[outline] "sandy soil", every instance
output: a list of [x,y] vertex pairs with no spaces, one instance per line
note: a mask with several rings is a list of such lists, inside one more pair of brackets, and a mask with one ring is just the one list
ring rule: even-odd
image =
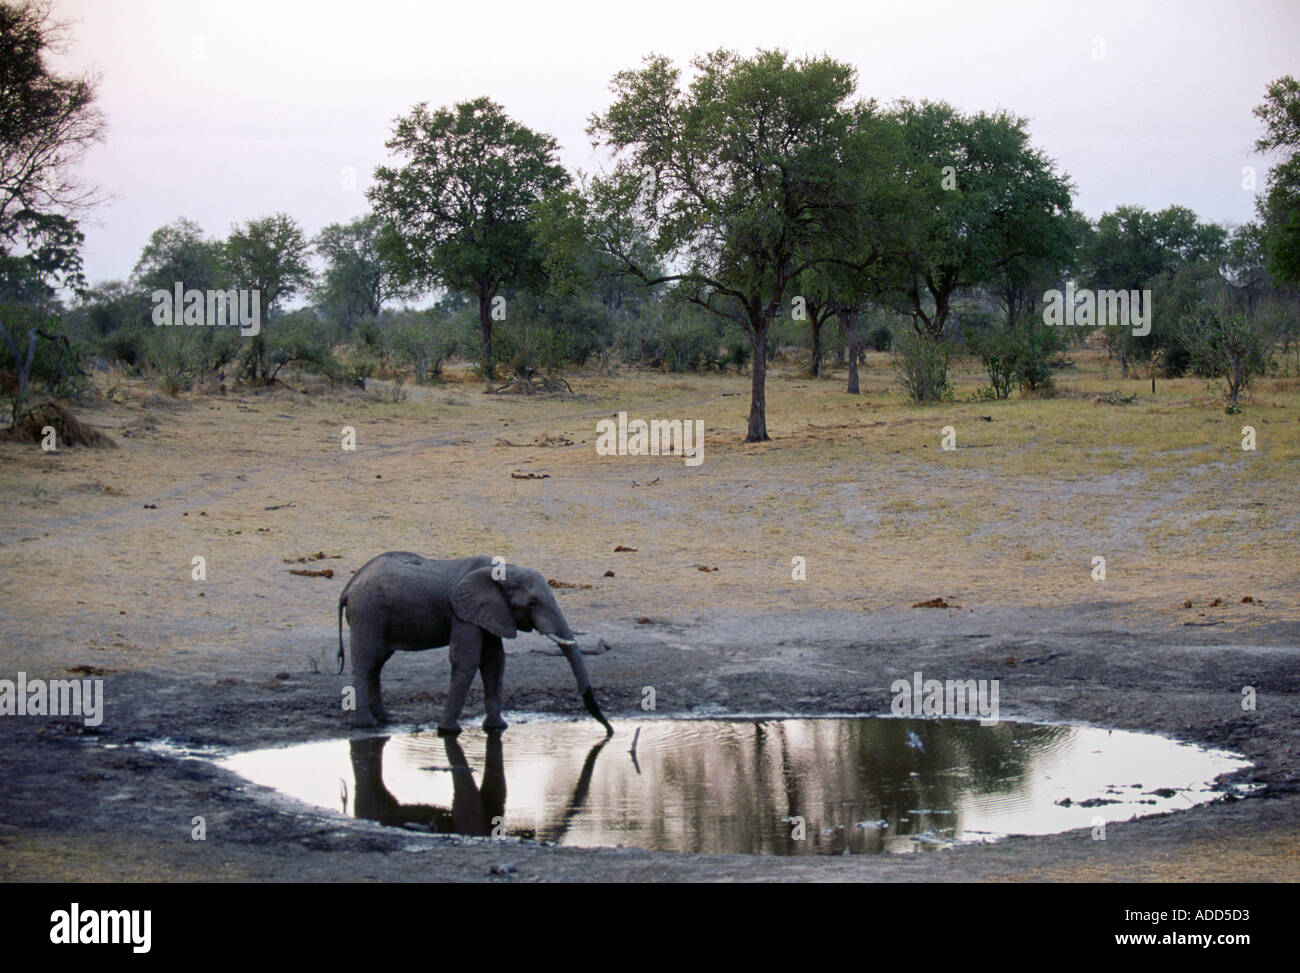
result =
[[[96,734],[57,719],[0,719],[0,878],[12,879],[555,880],[627,879],[1158,880],[1300,879],[1300,701],[1300,574],[1300,395],[1284,381],[1261,388],[1244,415],[1228,416],[1208,402],[1203,382],[1122,383],[1133,405],[1093,403],[1096,392],[1122,387],[1087,361],[1056,400],[957,403],[923,410],[900,405],[883,361],[872,360],[860,399],[843,395],[841,377],[817,382],[777,372],[770,385],[771,444],[741,444],[749,381],[744,376],[575,375],[576,400],[487,397],[468,383],[413,389],[398,403],[388,391],[273,391],[167,400],[121,377],[103,383],[110,397],[77,413],[118,440],[116,451],[0,446],[0,676],[59,677],[76,665],[105,670],[108,715]],[[1225,784],[1264,783],[1263,795],[1111,827],[1104,843],[1081,832],[929,854],[826,860],[674,855],[431,839],[282,803],[199,760],[179,760],[128,745],[167,737],[195,747],[252,747],[347,735],[337,708],[335,603],[350,573],[376,553],[398,548],[438,557],[498,553],[567,585],[559,599],[573,624],[614,649],[587,662],[608,715],[637,713],[643,685],[655,685],[660,712],[884,712],[891,682],[919,668],[962,678],[1000,678],[1003,715],[1149,730],[1245,753],[1257,766]],[[706,461],[695,469],[672,457],[597,457],[594,423],[623,408],[635,417],[704,419]],[[509,645],[507,701],[512,710],[581,714],[567,671],[530,635]],[[399,656],[385,670],[385,696],[398,721],[431,722],[447,685],[445,652]],[[1241,425],[1257,427],[1258,450],[1241,451]],[[955,427],[958,450],[939,450],[942,426]],[[189,840],[194,815],[206,817],[208,840]],[[340,449],[342,426],[356,428],[357,450]],[[792,557],[807,558],[807,581],[791,579]],[[1242,712],[1242,686],[1258,691],[1257,710]],[[938,595],[961,608],[912,609]],[[206,558],[207,581],[191,580],[194,557]],[[1105,582],[1090,576],[1096,555],[1107,558]],[[333,578],[291,576],[302,569],[333,569]],[[509,878],[489,876],[490,864],[515,864]]]

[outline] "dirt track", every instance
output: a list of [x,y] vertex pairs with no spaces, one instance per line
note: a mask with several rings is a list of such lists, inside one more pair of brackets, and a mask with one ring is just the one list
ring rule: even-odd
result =
[[[711,447],[699,472],[672,460],[598,467],[590,442],[594,420],[626,405],[612,399],[480,404],[472,390],[433,393],[404,405],[277,393],[167,405],[141,395],[82,415],[120,440],[121,450],[41,452],[5,443],[0,480],[0,675],[59,676],[79,664],[106,670],[106,720],[96,735],[50,719],[0,719],[0,878],[20,879],[547,880],[629,879],[1204,880],[1300,879],[1300,702],[1300,592],[1294,568],[1297,477],[1270,480],[1256,494],[1183,475],[1176,488],[1195,509],[1223,514],[1227,495],[1265,523],[1251,549],[1182,550],[1143,538],[1141,510],[1112,502],[1119,476],[1133,498],[1164,472],[1111,470],[1036,479],[1037,491],[1016,489],[1013,459],[995,457],[939,476],[908,428],[939,424],[884,410],[825,443],[815,406],[772,444],[746,449],[735,442],[744,378],[645,382],[631,396],[643,415],[707,415]],[[610,718],[636,713],[642,685],[655,685],[661,714],[698,711],[811,713],[885,711],[891,681],[916,669],[1002,681],[1002,715],[1149,730],[1242,752],[1258,765],[1240,779],[1267,784],[1265,795],[1109,827],[1105,843],[1083,832],[919,855],[788,859],[674,855],[435,840],[273,802],[205,762],[159,756],[126,744],[166,737],[193,746],[244,748],[344,735],[333,668],[335,598],[352,570],[386,548],[443,556],[498,552],[572,586],[560,600],[575,625],[614,649],[587,662]],[[582,713],[564,667],[528,635],[508,646],[507,701],[511,710]],[[447,684],[445,652],[397,657],[385,670],[386,698],[399,721],[431,721]],[[1104,588],[1087,580],[1092,550],[1119,551]],[[808,552],[810,583],[790,581],[790,557]],[[941,594],[961,610],[909,609],[910,602]],[[358,452],[339,451],[341,425],[359,428]],[[941,503],[941,494],[978,506],[978,521]],[[1258,710],[1241,712],[1242,686],[1258,690]],[[518,869],[509,879],[490,877],[489,866],[507,860]],[[208,581],[190,580],[193,556],[206,557]],[[194,815],[206,817],[207,841],[189,840]],[[333,579],[290,576],[301,568],[334,569]],[[545,480],[510,479],[519,470],[550,474]],[[994,422],[982,456],[998,450]]]

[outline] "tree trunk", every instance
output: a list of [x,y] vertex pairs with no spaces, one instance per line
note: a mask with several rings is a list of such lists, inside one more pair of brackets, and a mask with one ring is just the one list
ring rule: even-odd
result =
[[859,372],[860,344],[857,317],[857,313],[848,313],[842,317],[849,344],[848,349],[849,368],[847,390],[847,394],[859,394]]
[[769,440],[766,425],[765,394],[765,378],[767,358],[768,320],[764,320],[751,326],[752,359],[751,378],[751,406],[748,423],[746,442],[761,442]]
[[491,303],[494,295],[490,291],[480,290],[479,295],[479,326],[482,349],[483,374],[486,385],[490,388],[495,376],[495,361],[493,356],[492,335]]
[[819,378],[822,370],[822,354],[821,331],[825,318],[819,318],[815,313],[811,318],[812,358],[810,373],[812,378]]
[[23,408],[27,395],[38,335],[38,329],[32,328],[28,334],[28,346],[25,356],[20,353],[20,345],[12,341],[6,328],[0,323],[0,333],[4,338],[14,362],[17,386],[12,403],[11,420],[11,428],[16,428],[23,412]]

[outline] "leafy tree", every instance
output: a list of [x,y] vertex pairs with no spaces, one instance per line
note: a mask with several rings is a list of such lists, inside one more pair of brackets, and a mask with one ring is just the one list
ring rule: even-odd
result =
[[378,166],[369,196],[383,224],[382,251],[401,284],[421,289],[445,286],[477,297],[484,377],[490,387],[495,369],[492,341],[494,299],[506,288],[535,284],[543,278],[543,256],[533,229],[533,208],[543,194],[563,188],[570,179],[556,160],[558,145],[551,136],[537,133],[508,117],[499,105],[485,97],[432,111],[423,102],[397,121],[386,148],[407,160],[401,168]]
[[[678,70],[664,56],[649,56],[641,69],[620,72],[613,80],[614,104],[591,120],[588,133],[614,151],[617,161],[609,176],[591,180],[591,233],[605,251],[647,284],[677,281],[685,299],[743,328],[751,343],[751,400],[746,442],[767,441],[765,386],[768,332],[779,311],[789,303],[801,274],[812,265],[811,244],[828,216],[835,173],[833,149],[849,123],[842,105],[856,87],[853,66],[824,57],[792,60],[782,51],[759,51],[749,59],[721,49],[691,61],[697,75],[683,91]],[[638,239],[650,239],[655,255],[676,272],[657,272],[644,265],[632,248]]]
[[1265,229],[1264,246],[1269,271],[1277,281],[1293,283],[1300,282],[1300,82],[1288,75],[1271,82],[1268,87],[1265,101],[1254,109],[1254,113],[1265,125],[1267,132],[1256,141],[1256,149],[1261,152],[1276,151],[1290,153],[1270,171],[1268,192],[1257,201],[1257,208]]
[[406,312],[399,314],[391,327],[390,341],[399,360],[411,366],[417,383],[422,383],[440,376],[443,363],[457,351],[458,341],[450,326],[449,316],[435,308],[426,313]]
[[[187,290],[226,290],[229,279],[223,242],[207,238],[199,224],[187,218],[180,218],[153,231],[134,268],[133,281],[146,307],[151,307],[151,293],[161,290],[171,294],[178,283]],[[117,336],[113,348],[133,354],[156,374],[164,391],[172,396],[210,368],[220,368],[232,360],[237,353],[238,335],[227,329],[158,327],[142,316],[128,326],[141,332],[133,341],[126,335]]]
[[280,371],[287,365],[292,364],[301,369],[334,377],[337,372],[337,363],[332,354],[332,332],[310,308],[301,308],[283,315],[272,332],[265,336],[266,364],[270,370],[266,377],[268,383],[275,381]]
[[[1085,283],[1093,289],[1137,291],[1155,288],[1159,276],[1173,277],[1182,267],[1199,263],[1216,269],[1223,258],[1227,234],[1223,227],[1199,221],[1195,213],[1186,207],[1172,206],[1154,213],[1137,206],[1122,206],[1100,216],[1083,259]],[[1127,376],[1130,356],[1136,355],[1145,358],[1172,351],[1177,332],[1177,320],[1160,301],[1156,301],[1152,321],[1152,333],[1144,337],[1135,337],[1127,328],[1107,328],[1107,339],[1112,351],[1120,357],[1122,375]]]
[[1042,152],[1031,146],[1025,120],[1007,112],[964,116],[947,103],[903,101],[898,109],[911,153],[911,186],[922,201],[904,286],[904,305],[912,317],[917,333],[933,341],[941,341],[954,298],[961,290],[996,283],[1007,295],[1009,320],[1013,321],[1037,282],[1039,268],[1065,263],[1072,249],[1071,184]]
[[1231,232],[1224,251],[1220,272],[1225,281],[1241,296],[1248,312],[1253,312],[1258,301],[1269,288],[1270,280],[1266,265],[1265,233],[1260,224],[1252,222],[1237,227]]
[[78,295],[78,302],[74,314],[82,324],[82,333],[84,337],[101,340],[122,329],[138,327],[147,318],[149,303],[136,286],[124,280],[109,280],[81,290]]
[[96,83],[91,75],[63,76],[55,74],[46,62],[47,54],[61,52],[67,37],[67,25],[53,20],[47,2],[0,3],[0,166],[0,348],[15,376],[11,420],[15,426],[22,416],[31,378],[62,385],[82,379],[81,365],[65,337],[55,330],[58,308],[54,298],[57,287],[82,283],[80,249],[83,239],[74,217],[96,201],[96,190],[82,186],[73,173],[87,147],[102,138],[103,119],[95,105]]
[[1220,300],[1205,306],[1184,318],[1183,335],[1194,364],[1203,373],[1223,380],[1229,412],[1238,412],[1241,392],[1249,387],[1252,378],[1264,373],[1272,367],[1273,339],[1271,324],[1265,316],[1234,308],[1226,301]]
[[142,251],[133,272],[134,279],[139,288],[147,293],[156,290],[172,291],[177,283],[183,283],[186,289],[206,290],[224,288],[227,280],[224,247],[221,242],[206,238],[200,226],[190,219],[181,218],[154,231]]
[[923,218],[918,208],[923,199],[908,184],[909,159],[899,116],[880,114],[873,103],[856,105],[849,114],[849,125],[839,144],[833,147],[837,177],[832,185],[832,204],[824,225],[809,251],[815,261],[811,272],[821,280],[825,307],[835,314],[848,345],[848,394],[859,394],[858,368],[863,344],[860,322],[871,308],[889,304],[889,295],[904,288],[911,257],[917,249],[915,233]]
[[267,331],[274,312],[279,310],[280,303],[311,284],[313,277],[308,261],[309,245],[299,224],[287,214],[279,213],[233,227],[225,245],[225,258],[231,282],[235,287],[260,292],[261,329],[251,339],[251,344],[245,358],[246,371],[254,382],[268,382],[275,376],[267,371]]
[[385,301],[398,293],[392,269],[380,246],[381,222],[373,212],[346,224],[331,224],[323,228],[314,242],[315,251],[325,259],[326,266],[316,294],[317,305],[342,325],[348,335],[363,317],[377,317]]

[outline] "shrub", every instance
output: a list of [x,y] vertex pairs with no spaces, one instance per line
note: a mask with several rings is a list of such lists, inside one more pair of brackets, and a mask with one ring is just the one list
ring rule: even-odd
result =
[[878,324],[868,332],[864,341],[864,347],[879,352],[889,351],[893,341],[893,333],[887,324]]
[[1274,324],[1267,316],[1231,308],[1226,301],[1220,301],[1185,318],[1181,327],[1182,337],[1188,348],[1192,364],[1198,373],[1223,380],[1225,397],[1231,410],[1237,410],[1241,391],[1249,389],[1252,378],[1268,371],[1272,367]]
[[916,334],[914,330],[903,329],[893,344],[893,357],[894,365],[904,389],[911,401],[918,403],[939,401],[951,394],[951,387],[947,380],[947,375],[950,353],[947,345]]
[[996,399],[1008,398],[1019,373],[1022,341],[1015,330],[1004,330],[999,332],[987,333],[968,332],[966,340],[968,346],[981,361],[989,377],[992,397]]
[[390,340],[395,355],[399,361],[411,365],[417,384],[440,377],[443,363],[455,353],[458,346],[456,336],[446,327],[444,322],[435,321],[422,323],[416,320],[409,320],[394,326],[390,333]]

